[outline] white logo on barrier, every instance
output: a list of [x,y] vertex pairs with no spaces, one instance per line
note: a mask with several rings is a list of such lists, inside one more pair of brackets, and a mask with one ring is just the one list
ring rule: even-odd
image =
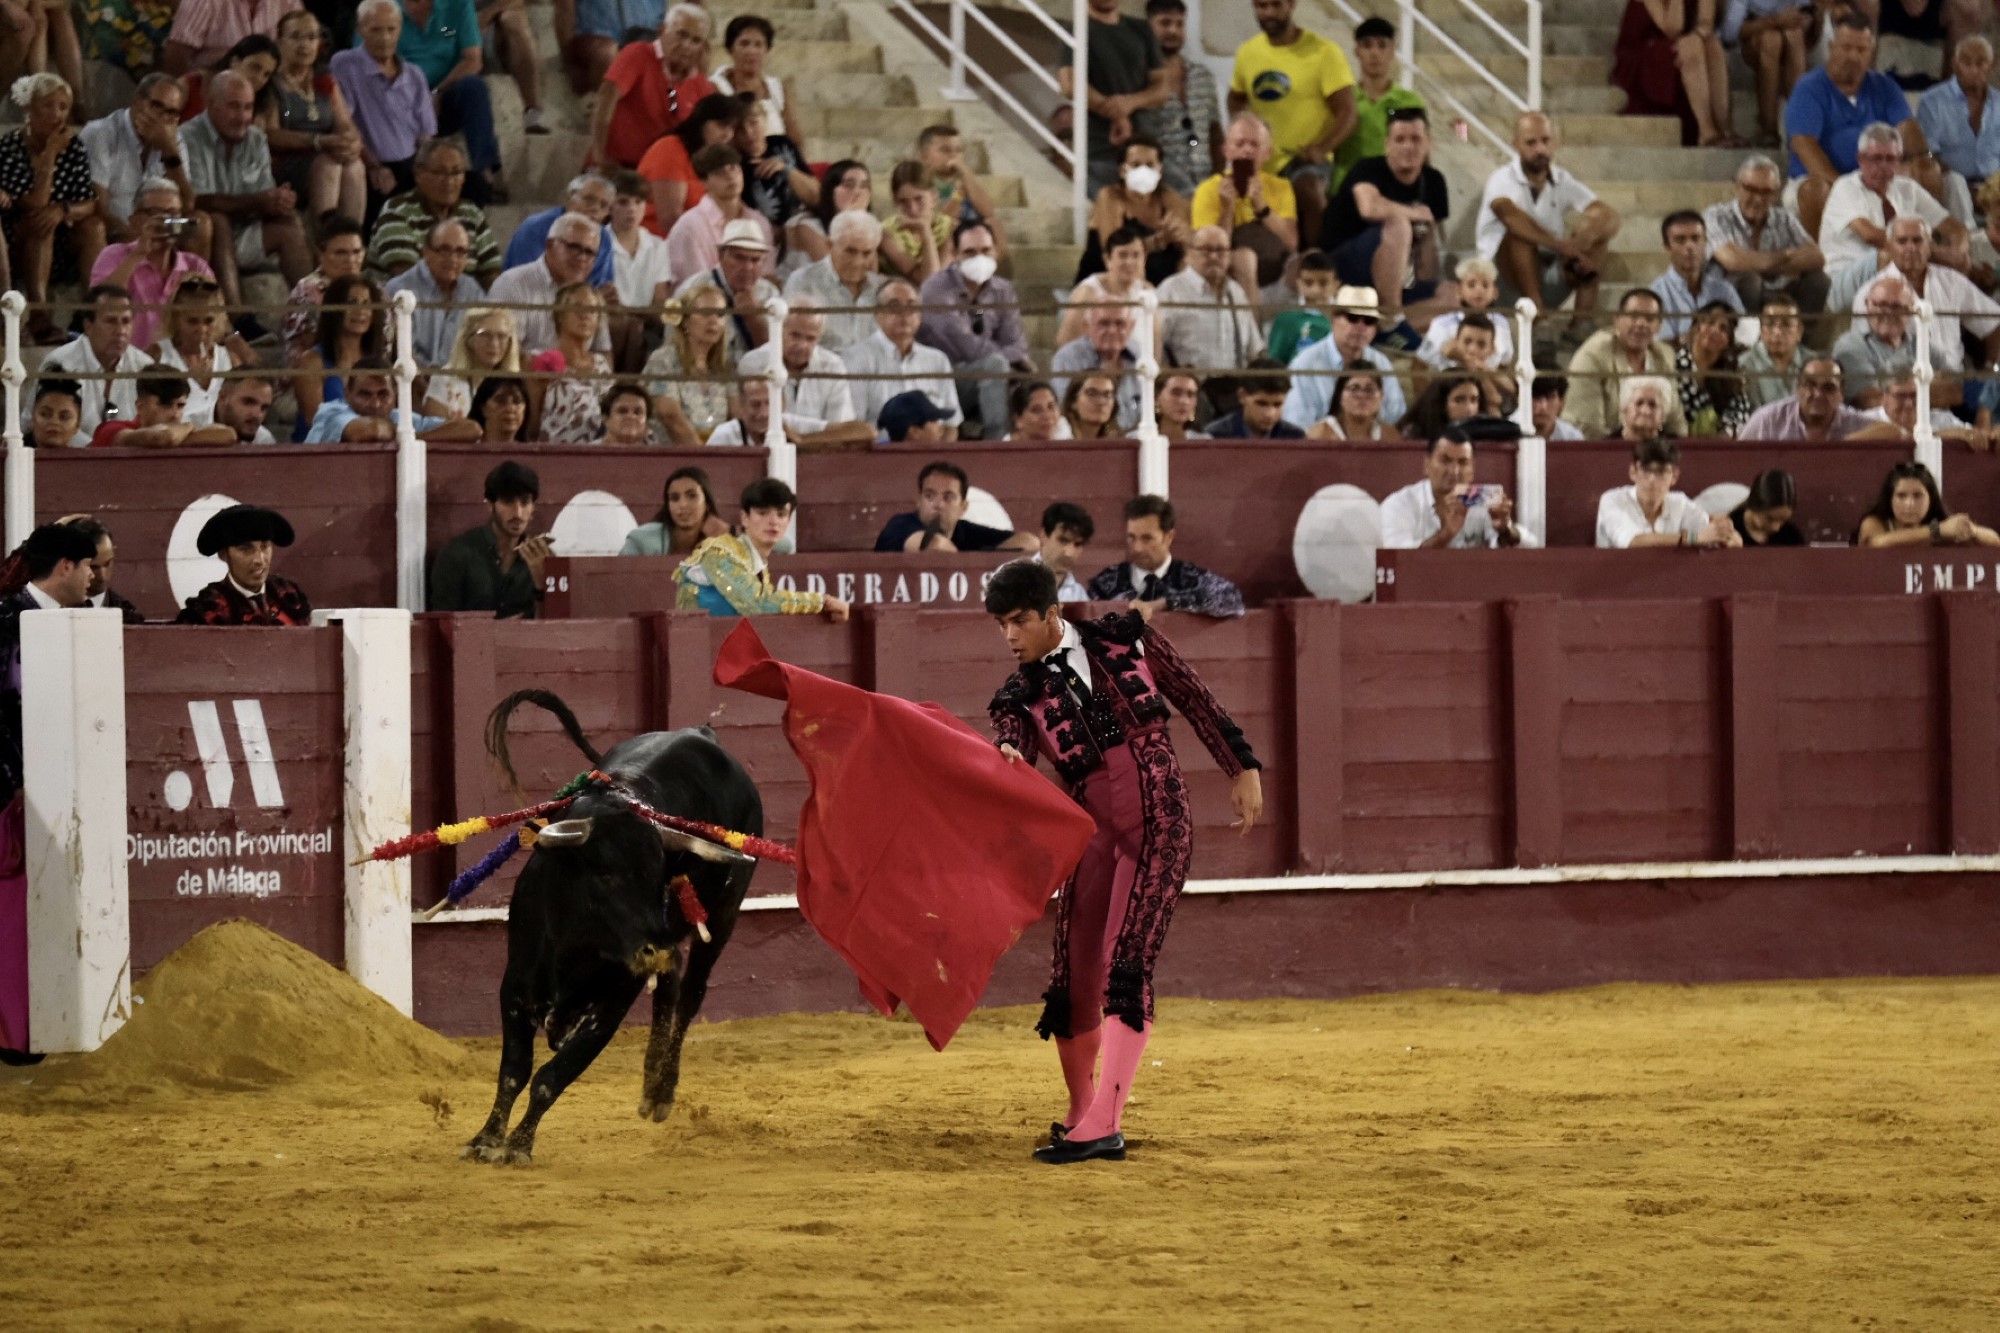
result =
[[967,506],[964,516],[965,520],[980,525],[1011,532],[1015,530],[1015,526],[1004,506],[991,492],[974,485],[967,494]]
[[217,556],[202,556],[196,547],[200,531],[214,515],[239,502],[223,494],[207,494],[193,501],[181,512],[172,529],[167,546],[167,567],[170,584],[176,603],[183,603],[204,587],[226,577],[227,565]]
[[[284,798],[260,700],[233,700],[231,706],[255,805],[263,809],[282,807]],[[189,700],[187,709],[210,805],[219,809],[229,807],[236,777],[217,703],[210,700]],[[193,798],[193,780],[187,772],[178,769],[166,776],[163,793],[167,806],[177,812],[187,809]]]

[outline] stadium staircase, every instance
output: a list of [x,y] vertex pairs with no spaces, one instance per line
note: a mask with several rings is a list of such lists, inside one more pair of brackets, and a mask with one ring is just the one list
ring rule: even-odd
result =
[[[1011,275],[1028,292],[1066,284],[1075,266],[1066,178],[982,102],[947,102],[940,94],[947,67],[892,16],[885,5],[867,0],[718,0],[706,6],[715,19],[711,69],[725,61],[721,35],[731,17],[751,11],[770,19],[778,34],[768,67],[787,81],[811,160],[821,164],[849,156],[867,163],[875,179],[877,213],[888,212],[888,177],[897,160],[914,155],[916,133],[928,123],[956,123],[965,137],[968,161],[992,191],[1013,245]],[[492,77],[494,104],[512,202],[489,210],[504,235],[525,215],[559,200],[586,153],[592,98],[575,99],[562,71],[547,3],[531,0],[531,22],[541,49],[542,96],[550,135],[526,135],[518,86],[502,72]],[[1053,317],[1040,318],[1042,343],[1053,333]]]

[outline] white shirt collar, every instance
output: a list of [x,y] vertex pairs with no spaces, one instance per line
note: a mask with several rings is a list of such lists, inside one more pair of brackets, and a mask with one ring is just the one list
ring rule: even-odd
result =
[[61,604],[33,582],[29,582],[25,587],[30,596],[40,609],[62,609]]
[[268,592],[268,582],[265,587],[254,591],[245,587],[239,583],[230,575],[226,575],[225,578],[229,585],[246,598],[260,598],[266,596]]
[[1159,578],[1163,586],[1174,561],[1169,557],[1157,570],[1148,571],[1140,569],[1135,563],[1131,565],[1131,570],[1133,585],[1135,592],[1143,587],[1145,579],[1150,576]]

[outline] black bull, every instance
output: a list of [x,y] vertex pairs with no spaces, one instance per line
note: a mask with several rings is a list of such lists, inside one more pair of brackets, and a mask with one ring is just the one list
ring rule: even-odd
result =
[[[465,1154],[484,1161],[529,1161],[540,1118],[607,1045],[650,977],[657,977],[639,1115],[664,1121],[673,1106],[684,1034],[703,1000],[712,968],[733,931],[756,864],[714,844],[665,832],[639,817],[615,794],[594,790],[576,800],[540,837],[514,888],[508,919],[508,955],[500,995],[503,1043],[495,1105]],[[764,815],[756,786],[707,728],[643,733],[599,756],[562,700],[546,691],[524,690],[503,699],[488,718],[487,746],[513,782],[506,732],[510,713],[526,702],[550,712],[594,767],[616,778],[655,810],[761,836]],[[706,915],[706,941],[684,916],[669,885],[682,874],[689,878]],[[530,1077],[536,1028],[544,1028],[553,1055]],[[528,1109],[509,1133],[511,1111],[524,1086],[530,1089]]]

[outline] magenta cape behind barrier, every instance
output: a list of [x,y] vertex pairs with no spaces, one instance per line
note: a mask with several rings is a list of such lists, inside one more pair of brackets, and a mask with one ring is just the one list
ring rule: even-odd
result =
[[718,684],[786,702],[785,732],[812,785],[799,819],[797,894],[802,915],[855,972],[864,998],[886,1015],[904,1003],[940,1051],[979,1002],[998,959],[1045,910],[1050,897],[1070,874],[1095,830],[1092,818],[1028,764],[1006,762],[991,742],[934,704],[920,704],[851,687],[772,658],[747,619],[724,641],[713,671]]

